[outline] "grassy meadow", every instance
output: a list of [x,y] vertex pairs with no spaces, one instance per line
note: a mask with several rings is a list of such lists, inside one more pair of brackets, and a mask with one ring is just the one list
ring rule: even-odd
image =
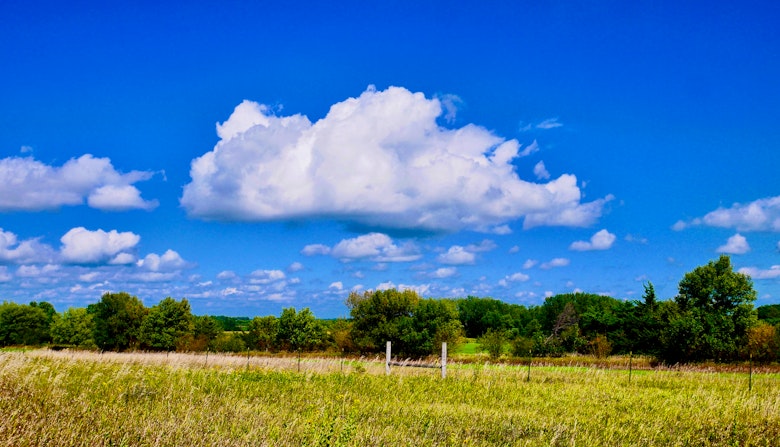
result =
[[653,446],[777,446],[780,439],[780,374],[754,373],[750,392],[747,373],[721,373],[686,370],[634,370],[629,384],[627,371],[567,366],[532,367],[530,382],[527,367],[477,363],[448,365],[448,377],[442,380],[438,369],[394,367],[391,376],[385,376],[383,361],[301,358],[277,358],[173,354],[118,354],[38,350],[23,352],[0,352],[0,446],[389,446],[461,445],[482,446]]

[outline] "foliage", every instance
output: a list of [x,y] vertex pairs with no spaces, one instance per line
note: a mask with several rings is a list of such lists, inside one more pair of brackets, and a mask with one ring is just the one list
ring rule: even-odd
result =
[[93,336],[94,325],[92,315],[88,313],[86,308],[75,308],[71,307],[66,311],[52,323],[50,330],[53,342],[57,344],[62,344],[86,348],[91,348],[95,347]]
[[256,317],[250,321],[247,332],[243,335],[246,345],[249,349],[261,351],[270,351],[276,349],[277,345],[277,338],[279,331],[279,320],[274,316],[268,316],[264,317]]
[[240,333],[230,332],[223,332],[216,337],[211,344],[210,349],[216,352],[239,352],[246,351],[246,345],[242,336]]
[[317,347],[323,341],[323,330],[319,323],[309,308],[304,308],[300,312],[296,312],[295,308],[284,308],[278,322],[278,326],[277,341],[282,349],[289,351],[308,351]]
[[29,305],[22,305],[10,302],[3,302],[0,306],[0,346],[19,345],[39,345],[48,342],[50,338],[49,326],[52,320],[51,314],[46,309],[52,305],[42,306],[34,302]]
[[671,363],[708,360],[726,361],[737,359],[747,343],[748,329],[756,324],[756,316],[751,303],[757,298],[750,279],[746,274],[734,272],[728,256],[723,255],[716,261],[711,261],[707,265],[698,267],[686,274],[679,284],[679,292],[674,301],[677,305],[677,312],[671,315],[661,337],[663,348],[659,355],[663,361]]
[[367,292],[361,295],[353,292],[348,297],[347,304],[350,309],[352,318],[352,340],[358,349],[364,352],[380,352],[388,341],[392,342],[393,352],[401,356],[419,357],[431,354],[438,350],[441,342],[457,343],[462,335],[462,330],[455,304],[448,300],[421,299],[417,293],[411,290],[399,291],[395,289]]
[[478,342],[482,351],[487,352],[492,360],[497,360],[505,352],[508,341],[507,332],[490,328],[482,336],[478,338]]
[[780,304],[773,304],[760,306],[756,309],[758,319],[762,320],[771,325],[775,326],[780,325]]
[[458,315],[466,337],[475,338],[484,334],[488,329],[501,330],[509,330],[522,328],[533,318],[532,312],[520,305],[506,303],[497,299],[468,296],[467,298],[456,300]]
[[100,301],[87,307],[88,313],[92,315],[94,325],[93,330],[93,340],[100,349],[109,350],[124,350],[137,345],[140,327],[148,311],[137,297],[132,296],[125,292],[107,293],[103,294]]
[[230,332],[241,331],[245,331],[249,328],[250,318],[246,317],[217,316],[216,316],[210,318],[214,318],[219,324],[222,330]]
[[193,335],[194,320],[189,303],[185,298],[178,302],[171,297],[167,297],[151,308],[141,324],[139,331],[139,340],[143,347],[155,350],[170,351],[174,350],[179,346],[186,346],[185,337]]
[[776,327],[762,322],[748,330],[748,352],[756,362],[771,362],[777,360],[780,356],[780,336]]

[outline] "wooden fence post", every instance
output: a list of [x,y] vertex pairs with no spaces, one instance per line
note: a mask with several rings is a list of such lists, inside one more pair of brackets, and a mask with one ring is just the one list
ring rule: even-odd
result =
[[447,356],[447,342],[443,342],[442,345],[442,349],[441,370],[441,375],[443,379],[446,378]]
[[386,375],[390,375],[390,371],[391,353],[391,342],[387,340],[386,347]]

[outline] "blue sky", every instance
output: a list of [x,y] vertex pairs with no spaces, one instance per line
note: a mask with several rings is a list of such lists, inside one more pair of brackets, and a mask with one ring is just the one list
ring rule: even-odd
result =
[[524,305],[540,304],[550,294],[583,291],[639,300],[645,282],[652,281],[660,297],[672,298],[684,273],[728,252],[736,268],[753,276],[759,305],[780,302],[780,126],[776,125],[780,101],[780,6],[770,2],[484,2],[340,2],[336,5],[295,2],[134,3],[13,1],[4,3],[0,25],[0,300],[49,300],[59,311],[96,302],[104,291],[129,291],[151,306],[166,296],[189,299],[196,314],[277,315],[283,307],[309,307],[320,317],[346,316],[345,298],[348,292],[409,286],[427,297],[489,296]]

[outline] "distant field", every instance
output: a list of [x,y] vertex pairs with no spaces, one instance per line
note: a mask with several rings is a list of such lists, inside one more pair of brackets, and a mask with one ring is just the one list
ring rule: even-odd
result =
[[38,351],[0,353],[0,446],[184,446],[391,446],[515,445],[522,446],[708,446],[712,445],[775,446],[780,438],[780,374],[754,374],[752,392],[748,392],[748,374],[681,371],[635,371],[629,384],[627,371],[579,367],[533,367],[529,383],[525,366],[450,364],[447,379],[440,379],[438,370],[396,367],[385,377],[383,362],[303,358],[299,368],[295,358],[258,358],[173,354],[108,354]]

